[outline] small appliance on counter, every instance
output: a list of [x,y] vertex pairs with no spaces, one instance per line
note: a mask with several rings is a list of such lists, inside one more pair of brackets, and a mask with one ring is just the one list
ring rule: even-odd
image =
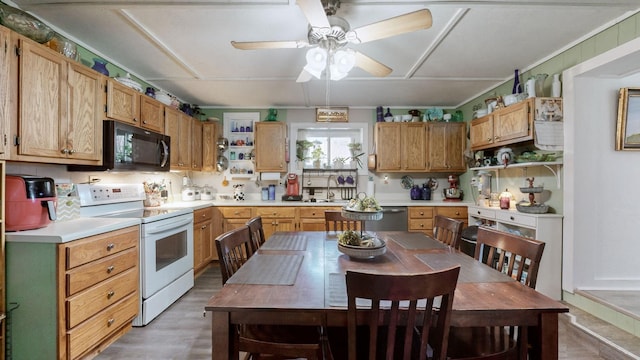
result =
[[443,189],[444,199],[446,201],[461,201],[463,197],[463,190],[458,188],[458,176],[454,175],[449,175],[448,180],[449,184],[450,184],[449,188]]
[[6,211],[6,231],[13,231],[30,230],[45,227],[56,220],[56,207],[57,199],[54,180],[50,178],[27,175],[6,175],[6,193],[5,208],[10,211]]
[[298,175],[294,173],[288,173],[286,180],[286,191],[282,198],[283,201],[302,201],[302,196],[300,193]]

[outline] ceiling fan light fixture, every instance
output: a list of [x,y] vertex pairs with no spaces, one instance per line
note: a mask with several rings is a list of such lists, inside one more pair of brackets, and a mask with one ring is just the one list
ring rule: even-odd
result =
[[328,54],[326,50],[320,47],[316,47],[308,50],[306,56],[307,63],[303,69],[308,72],[320,80],[322,73],[326,66],[327,58]]
[[355,55],[352,50],[346,49],[348,50],[340,50],[336,51],[332,58],[332,62],[337,68],[341,72],[348,73],[355,65],[356,60]]

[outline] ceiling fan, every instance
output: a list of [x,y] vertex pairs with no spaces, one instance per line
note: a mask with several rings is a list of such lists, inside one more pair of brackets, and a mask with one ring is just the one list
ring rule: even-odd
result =
[[240,42],[231,41],[232,46],[238,49],[247,50],[287,48],[310,48],[306,55],[307,63],[296,82],[307,82],[313,77],[320,78],[323,71],[328,68],[327,77],[336,80],[343,78],[354,65],[377,77],[384,77],[390,74],[393,69],[359,52],[346,47],[348,43],[358,44],[386,38],[431,27],[432,23],[431,11],[424,9],[405,14],[353,29],[346,20],[335,15],[337,10],[340,6],[340,0],[296,0],[309,23],[308,40]]

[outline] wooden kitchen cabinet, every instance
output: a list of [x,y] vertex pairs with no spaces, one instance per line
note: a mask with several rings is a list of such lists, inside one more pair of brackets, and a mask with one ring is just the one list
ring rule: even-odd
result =
[[192,121],[193,119],[182,112],[178,110],[166,107],[165,110],[165,135],[170,136],[170,166],[171,170],[192,170],[191,150],[192,152],[191,143]]
[[216,163],[218,152],[217,145],[217,140],[220,134],[219,124],[216,122],[204,122],[202,132],[202,171],[210,171],[208,172],[216,171]]
[[413,232],[422,232],[431,236],[432,234],[433,225],[434,207],[416,206],[410,206],[408,209],[409,213],[408,214],[408,231]]
[[63,243],[41,243],[7,242],[7,272],[8,278],[7,299],[20,305],[13,311],[11,354],[16,359],[72,359],[91,358],[131,329],[132,321],[139,312],[139,226],[137,225]]
[[201,121],[195,118],[191,118],[191,152],[192,150],[191,159],[191,171],[201,171],[203,164],[203,126]]
[[[5,216],[6,210],[5,206],[6,192],[4,184],[4,180],[0,184],[0,360],[5,360],[6,338],[6,316],[7,312],[6,305],[6,291],[5,256]],[[6,164],[4,161],[0,161],[0,178],[5,180],[6,170]]]
[[532,98],[494,111],[494,112],[484,117],[472,120],[470,130],[471,149],[475,151],[490,148],[508,145],[510,144],[533,140],[533,121],[534,115],[532,110],[535,99]]
[[214,239],[213,228],[213,207],[208,207],[203,209],[196,209],[193,214],[194,218],[194,232],[193,236],[194,240],[194,273],[196,277],[204,270],[205,270],[212,259],[213,253],[212,243]]
[[468,225],[468,215],[467,206],[439,206],[435,207],[434,216],[439,215],[451,218],[460,221],[464,222],[463,228],[466,228]]
[[296,212],[294,207],[285,207],[279,206],[277,207],[255,207],[255,216],[262,216],[262,221],[264,234],[267,241],[272,234],[278,231],[296,231]]
[[308,207],[297,207],[298,215],[298,231],[326,231],[324,212],[328,210],[340,210],[340,207],[331,207],[312,206]]
[[220,207],[219,209],[222,215],[223,221],[223,233],[228,231],[239,227],[246,224],[246,223],[252,216],[252,209],[248,207],[238,207],[235,206],[231,207]]
[[405,172],[423,172],[427,170],[427,124],[419,122],[414,123],[409,122],[407,123],[375,123],[376,168],[377,171]]
[[18,110],[17,122],[12,133],[16,134],[10,160],[73,164],[99,165],[102,160],[102,105],[104,101],[104,76],[45,47],[17,34],[12,33],[16,50],[15,73],[18,77],[17,88]]
[[8,159],[10,154],[9,146],[10,132],[10,125],[13,118],[15,118],[15,110],[11,105],[11,81],[12,75],[10,64],[10,37],[11,31],[7,28],[0,26],[0,159]]
[[164,104],[123,84],[113,79],[107,80],[107,101],[106,114],[107,118],[116,120],[163,134],[165,125],[164,116]]
[[466,145],[466,123],[462,122],[449,123],[447,122],[430,122],[428,125],[428,168],[430,172],[441,172],[462,173],[466,171],[466,165],[464,159],[464,152]]
[[282,122],[273,121],[271,122],[255,122],[255,129],[254,145],[255,157],[255,172],[287,172],[287,164],[285,160],[285,146],[287,134],[286,123]]

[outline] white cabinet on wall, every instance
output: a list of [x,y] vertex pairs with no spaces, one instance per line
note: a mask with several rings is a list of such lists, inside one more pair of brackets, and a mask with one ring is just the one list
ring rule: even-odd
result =
[[241,177],[245,177],[249,178],[254,176],[255,170],[254,157],[255,125],[259,120],[260,112],[253,112],[239,113],[223,113],[223,129],[224,137],[228,139],[229,143],[229,147],[223,154],[229,161],[229,167],[224,173],[236,178]]
[[512,233],[545,242],[545,246],[538,274],[536,290],[554,299],[561,299],[562,257],[562,228],[563,216],[559,214],[527,214],[512,210],[506,210],[477,206],[468,206],[468,225],[488,225],[500,231]]

